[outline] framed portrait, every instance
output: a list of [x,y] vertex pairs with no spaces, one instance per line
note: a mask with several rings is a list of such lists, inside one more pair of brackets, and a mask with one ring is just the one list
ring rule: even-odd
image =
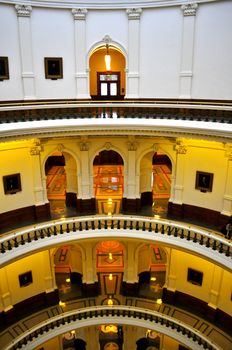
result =
[[32,275],[32,271],[27,271],[29,272],[26,272],[22,274],[19,275],[18,278],[19,276],[19,281],[20,287],[24,287],[27,286],[33,282]]
[[203,273],[199,271],[195,270],[191,268],[188,268],[187,279],[187,281],[195,285],[201,286],[203,281]]
[[48,79],[56,80],[57,79],[62,79],[63,77],[63,70],[62,57],[46,57],[44,58],[45,72],[45,78]]
[[19,173],[10,175],[3,176],[4,193],[7,194],[14,194],[20,191],[21,191],[21,181],[20,174]]
[[8,57],[0,57],[0,81],[4,80],[8,80],[9,78],[9,70],[8,61]]
[[201,191],[202,192],[212,192],[213,180],[213,173],[210,173],[198,171],[196,173],[196,177],[195,188]]

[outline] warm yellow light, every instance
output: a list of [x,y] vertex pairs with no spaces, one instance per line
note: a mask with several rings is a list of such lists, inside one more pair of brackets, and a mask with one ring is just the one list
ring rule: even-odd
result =
[[70,283],[71,279],[70,281],[70,278],[67,278],[66,281],[68,283]]
[[61,301],[60,299],[59,304],[59,305],[65,307],[66,305],[66,303]]
[[112,198],[108,198],[108,204],[112,204]]
[[155,220],[156,219],[159,219],[160,217],[160,215],[154,215]]
[[156,302],[158,304],[162,304],[162,299],[157,299]]
[[112,280],[113,278],[112,273],[110,273],[109,276],[109,280]]
[[151,276],[150,281],[156,281],[156,277],[152,277]]
[[109,260],[112,260],[113,259],[112,254],[113,253],[109,253]]
[[110,212],[108,212],[108,216],[112,216],[112,213]]
[[107,302],[109,306],[112,306],[113,305],[113,301],[110,297]]
[[105,63],[106,71],[110,71],[111,69],[111,56],[108,54],[106,54],[105,57]]

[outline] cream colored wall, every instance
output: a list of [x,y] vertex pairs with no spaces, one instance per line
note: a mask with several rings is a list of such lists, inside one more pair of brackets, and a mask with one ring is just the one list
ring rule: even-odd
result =
[[33,176],[31,158],[29,148],[28,149],[29,143],[27,142],[8,142],[0,144],[0,165],[1,163],[0,173],[1,177],[7,175],[15,174],[20,173],[22,191],[12,194],[5,195],[4,191],[2,178],[0,186],[1,187],[0,194],[0,212],[6,212],[12,210],[29,206],[34,204],[33,183]]
[[[53,276],[53,271],[51,271],[51,268],[49,256],[49,251],[42,251],[44,252],[37,253],[21,259],[13,263],[8,265],[0,270],[0,290],[1,294],[0,299],[1,301],[0,306],[2,310],[1,311],[5,310],[13,305],[17,304],[21,301],[44,292],[51,292],[55,287],[55,282]],[[19,275],[24,273],[31,270],[33,282],[27,286],[23,287],[20,287],[19,282]]]
[[[231,273],[228,272],[208,261],[194,255],[173,249],[171,251],[169,270],[167,278],[168,280],[167,288],[174,291],[176,290],[192,296],[204,301],[214,308],[219,308],[228,314],[232,314],[231,296],[232,284]],[[187,281],[188,267],[203,273],[203,281],[202,286],[195,285]]]
[[41,350],[41,347],[44,350],[62,350],[63,348],[62,344],[59,337],[55,337],[35,348],[34,350]]
[[[230,196],[230,193],[225,193],[228,165],[229,159],[226,152],[226,145],[219,142],[181,139],[187,152],[179,157],[174,139],[156,138],[150,139],[142,138],[132,139],[137,144],[134,151],[128,151],[128,142],[132,142],[130,137],[108,137],[100,138],[92,137],[78,138],[41,140],[41,151],[37,156],[29,154],[34,145],[33,140],[27,141],[8,142],[0,144],[1,176],[17,173],[21,174],[22,191],[12,195],[5,195],[3,189],[3,183],[1,183],[0,202],[0,211],[4,212],[33,205],[43,204],[47,202],[45,164],[48,157],[57,151],[62,152],[72,160],[72,168],[70,174],[70,190],[76,191],[78,198],[89,198],[94,197],[93,176],[93,162],[96,155],[102,150],[111,149],[117,152],[122,156],[124,164],[124,197],[133,198],[139,198],[141,189],[151,188],[140,181],[145,178],[141,168],[143,161],[147,156],[157,151],[168,155],[172,162],[172,180],[170,201],[202,207],[221,212],[223,208],[224,195]],[[195,189],[196,171],[202,171],[214,174],[212,192],[203,193]],[[86,151],[80,151],[83,142],[89,144]],[[181,195],[174,190],[181,186]],[[182,171],[184,173],[180,184],[179,175]],[[32,165],[38,161],[38,168]],[[36,199],[39,187],[40,197]],[[150,175],[146,177],[150,183]],[[74,181],[75,176],[77,181]]]

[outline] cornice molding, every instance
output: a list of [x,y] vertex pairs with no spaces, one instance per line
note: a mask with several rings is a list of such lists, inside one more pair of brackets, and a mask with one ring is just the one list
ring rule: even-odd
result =
[[23,139],[40,138],[41,140],[44,138],[75,136],[87,136],[91,135],[106,136],[122,136],[129,135],[149,137],[155,137],[159,136],[175,138],[183,138],[202,139],[222,142],[231,143],[232,139],[232,125],[227,125],[207,122],[195,123],[194,121],[160,120],[151,120],[143,119],[138,120],[124,119],[113,120],[107,119],[103,122],[99,123],[99,119],[80,119],[76,120],[56,120],[55,122],[51,120],[30,122],[14,123],[2,125],[0,132],[0,141],[9,141]]
[[[139,8],[154,8],[161,7],[180,6],[185,4],[189,4],[189,1],[183,0],[138,0],[117,0],[113,1],[107,0],[80,0],[78,3],[78,8],[97,9],[116,9]],[[29,5],[37,7],[62,8],[70,9],[75,8],[77,4],[75,0],[67,0],[69,1],[61,0],[26,0],[22,2],[26,5]],[[19,0],[4,0],[0,3],[10,4],[14,5],[17,4],[21,5],[23,3]],[[223,0],[200,0],[196,1],[193,1],[193,3],[197,2],[198,4],[205,3],[219,2]]]

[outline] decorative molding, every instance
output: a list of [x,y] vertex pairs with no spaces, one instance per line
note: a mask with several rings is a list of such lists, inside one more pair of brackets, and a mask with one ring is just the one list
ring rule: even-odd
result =
[[186,16],[194,16],[196,15],[196,11],[198,7],[198,4],[196,3],[188,3],[190,4],[185,4],[181,6],[181,8],[183,11],[183,15]]
[[126,10],[127,16],[128,14],[128,19],[131,20],[139,20],[142,12],[142,9],[140,8],[130,8]]
[[106,142],[104,146],[105,149],[109,151],[110,150],[112,149],[112,144],[110,142]]
[[230,145],[226,145],[225,150],[225,156],[229,159],[227,160],[232,161],[232,145],[228,144]]
[[186,154],[187,152],[187,148],[185,144],[184,144],[182,140],[177,140],[176,145],[174,145],[174,149],[177,153],[178,154]]
[[157,152],[160,146],[159,143],[154,143],[152,147],[154,152]]
[[127,142],[128,147],[128,151],[136,151],[138,146],[138,143],[134,141],[131,141]]
[[22,5],[18,4],[20,5],[15,5],[16,12],[18,17],[30,17],[32,10],[32,6],[28,5],[20,4]]
[[88,151],[89,149],[89,142],[83,141],[84,142],[80,142],[80,151]]
[[86,17],[88,10],[85,8],[73,8],[72,11],[73,16],[74,20],[85,20],[86,18]]
[[64,146],[63,144],[59,144],[57,145],[57,149],[59,152],[63,152],[65,147]]
[[30,155],[32,156],[39,155],[41,151],[42,153],[43,149],[44,151],[43,146],[33,146],[35,147],[31,147],[30,150]]
[[109,46],[110,42],[112,42],[112,40],[110,36],[109,35],[105,35],[102,40],[106,45],[108,44]]

